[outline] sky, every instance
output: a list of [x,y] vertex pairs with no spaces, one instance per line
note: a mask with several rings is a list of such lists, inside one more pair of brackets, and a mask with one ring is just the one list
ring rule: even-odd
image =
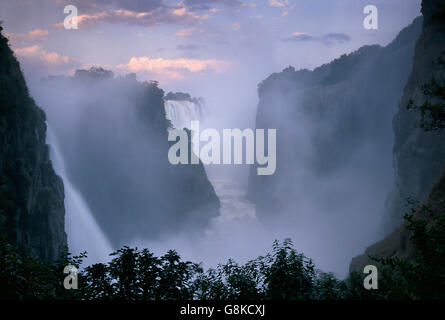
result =
[[[0,18],[6,33],[28,79],[39,78],[47,75],[72,74],[76,69],[101,66],[118,74],[136,73],[139,80],[158,80],[163,89],[189,92],[197,96],[202,96],[213,87],[226,88],[226,94],[247,83],[253,88],[271,73],[280,71],[291,64],[297,69],[304,68],[312,69],[345,53],[351,52],[366,44],[387,44],[420,13],[420,0],[280,0],[90,0],[0,0]],[[370,3],[378,7],[378,30],[367,30],[363,27],[364,7]],[[67,14],[63,12],[66,5],[75,5],[78,10],[78,29],[66,30],[62,24]]]

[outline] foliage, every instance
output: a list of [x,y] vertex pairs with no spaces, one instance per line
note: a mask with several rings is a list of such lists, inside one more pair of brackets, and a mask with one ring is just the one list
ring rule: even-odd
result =
[[79,298],[78,292],[71,290],[69,291],[64,289],[63,284],[64,275],[63,270],[66,265],[73,265],[78,267],[81,263],[84,255],[72,257],[68,254],[64,254],[60,259],[52,263],[47,263],[35,258],[25,250],[10,244],[6,241],[6,237],[3,234],[0,238],[0,264],[2,267],[2,272],[0,272],[0,299],[74,299]]
[[416,249],[416,254],[413,260],[408,261],[398,258],[376,259],[385,266],[389,267],[397,281],[399,287],[397,291],[393,291],[392,295],[399,298],[420,299],[445,299],[445,212],[434,210],[430,206],[423,204],[416,210],[404,216],[408,223],[407,227],[412,233],[412,240]]
[[8,243],[4,238],[0,243],[0,263],[8,267],[1,274],[0,282],[1,298],[16,299],[69,299],[102,300],[153,300],[204,299],[209,300],[242,299],[331,299],[339,296],[335,293],[339,282],[333,275],[328,276],[315,270],[312,261],[293,249],[291,241],[287,239],[283,243],[275,242],[271,253],[242,265],[231,260],[205,272],[199,264],[182,260],[176,251],[169,251],[159,258],[147,249],[139,250],[135,248],[124,247],[111,254],[113,258],[110,262],[94,264],[78,271],[79,290],[65,290],[62,284],[64,278],[63,267],[69,264],[79,267],[86,254],[74,258],[67,254],[56,263],[45,263],[35,258],[30,254]]
[[281,242],[275,241],[271,252],[241,265],[230,259],[225,264],[221,264],[204,272],[199,264],[182,260],[176,251],[168,251],[165,255],[158,257],[147,249],[140,250],[136,248],[124,247],[111,254],[112,259],[107,263],[97,263],[79,270],[78,274],[79,290],[66,290],[63,286],[63,267],[69,264],[79,267],[86,253],[76,257],[66,254],[58,261],[51,263],[42,262],[26,252],[8,243],[3,236],[0,240],[0,265],[4,266],[0,276],[0,299],[59,299],[92,300],[248,300],[256,299],[267,300],[357,300],[420,299],[445,298],[445,277],[442,272],[445,268],[445,217],[444,213],[433,212],[429,207],[423,206],[419,209],[428,219],[414,218],[413,214],[404,216],[413,235],[413,242],[418,250],[414,260],[406,261],[397,258],[383,259],[376,259],[382,266],[379,270],[379,290],[366,290],[363,286],[363,274],[355,272],[351,273],[346,280],[338,280],[333,273],[326,273],[316,269],[311,259],[300,253],[296,252],[290,239]]
[[158,258],[146,249],[140,251],[136,248],[123,247],[110,255],[115,257],[107,264],[100,263],[87,267],[84,271],[79,273],[79,287],[84,288],[79,290],[82,294],[82,298],[90,300],[177,300],[192,299],[195,286],[195,276],[203,271],[199,265],[188,261],[186,262],[181,261],[180,256],[174,251],[169,251],[163,256]]

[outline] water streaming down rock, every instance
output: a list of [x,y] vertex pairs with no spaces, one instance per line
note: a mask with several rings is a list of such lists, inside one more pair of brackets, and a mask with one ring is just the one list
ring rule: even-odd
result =
[[63,179],[65,192],[65,227],[68,238],[68,243],[69,251],[75,255],[87,250],[88,255],[84,262],[87,265],[99,262],[104,262],[108,260],[108,254],[112,252],[112,248],[102,231],[95,220],[87,204],[78,190],[72,184],[67,175],[62,155],[59,150],[56,137],[48,125],[48,133],[47,138],[50,149],[50,157],[53,163],[54,168],[57,174]]
[[[258,223],[255,212],[255,206],[244,197],[244,189],[228,178],[214,177],[210,173],[208,168],[206,168],[207,174],[221,202],[220,215],[213,219],[206,232],[209,234],[219,233],[224,233],[223,231],[227,226],[233,222],[243,224]],[[164,105],[167,119],[170,120],[174,128],[190,128],[190,121],[197,120],[203,120],[204,109],[202,104],[186,100],[166,100]]]
[[197,103],[191,101],[183,100],[179,101],[175,100],[166,100],[164,104],[167,119],[170,120],[174,128],[180,128],[178,129],[186,128],[190,128],[190,121],[196,120],[200,120],[203,116],[202,109],[201,105]]
[[[171,246],[176,248],[189,259],[203,261],[209,266],[213,266],[230,258],[234,258],[243,261],[247,258],[253,258],[255,253],[253,253],[259,240],[265,246],[269,245],[271,240],[265,235],[265,231],[257,219],[255,211],[255,205],[245,198],[245,190],[231,171],[236,168],[228,167],[223,168],[212,166],[205,166],[208,177],[221,203],[220,214],[211,220],[204,233],[198,237],[180,236],[167,240],[163,244],[156,243],[154,247],[167,249]],[[166,100],[164,105],[167,119],[171,121],[173,128],[190,128],[190,121],[195,120],[200,121],[200,128],[204,129],[206,125],[204,117],[205,110],[202,104],[186,100]],[[194,150],[196,154],[199,150]],[[260,240],[258,235],[262,235]]]

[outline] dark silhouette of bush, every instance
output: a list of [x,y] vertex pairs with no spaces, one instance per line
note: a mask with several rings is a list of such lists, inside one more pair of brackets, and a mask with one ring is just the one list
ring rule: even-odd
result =
[[136,248],[124,247],[111,254],[112,260],[107,263],[98,263],[78,270],[78,290],[66,290],[63,285],[63,281],[66,276],[62,271],[66,265],[80,266],[87,253],[73,257],[67,253],[59,260],[53,263],[43,262],[30,254],[8,243],[4,236],[0,240],[0,263],[3,267],[0,276],[0,299],[53,299],[76,300],[213,300],[364,300],[419,299],[445,298],[444,274],[445,262],[443,258],[445,247],[445,214],[435,212],[428,219],[434,219],[433,223],[427,223],[421,219],[415,219],[410,215],[405,215],[418,251],[414,261],[405,261],[398,259],[376,259],[384,266],[379,271],[379,290],[366,290],[363,286],[364,275],[356,272],[351,273],[346,280],[339,280],[331,273],[326,273],[316,269],[311,259],[295,251],[290,238],[281,242],[275,241],[271,252],[241,265],[232,260],[204,272],[200,264],[182,260],[176,251],[168,251],[165,255],[158,257],[147,249],[140,250]]

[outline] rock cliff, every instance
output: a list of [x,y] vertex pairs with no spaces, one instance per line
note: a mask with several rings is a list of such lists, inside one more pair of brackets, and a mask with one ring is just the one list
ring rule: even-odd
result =
[[[412,24],[401,31],[394,41],[385,47],[376,45],[366,46],[313,70],[295,70],[291,67],[270,76],[259,85],[259,102],[256,120],[256,128],[277,128],[277,170],[273,176],[256,176],[256,167],[251,171],[248,196],[257,206],[257,213],[263,219],[274,219],[282,212],[294,216],[299,203],[303,203],[309,198],[325,207],[319,209],[329,215],[339,207],[338,211],[344,211],[348,203],[359,202],[350,211],[365,208],[370,212],[383,209],[383,203],[394,182],[392,163],[394,136],[391,123],[408,77],[411,71],[415,44],[421,32],[422,17],[418,17]],[[356,186],[361,186],[365,195],[361,198]],[[340,215],[337,219],[346,219]]]
[[10,241],[28,249],[37,256],[45,260],[51,261],[59,257],[60,253],[66,248],[67,242],[64,226],[64,189],[62,180],[55,174],[49,156],[48,147],[46,143],[46,121],[45,113],[38,107],[30,96],[18,62],[9,47],[7,39],[0,33],[0,210],[2,214],[0,218],[0,227]]
[[[394,161],[396,180],[396,188],[390,195],[387,200],[393,224],[400,223],[401,217],[411,209],[406,205],[408,198],[423,202],[438,212],[444,212],[445,206],[445,130],[426,131],[419,127],[419,113],[411,109],[406,109],[411,100],[414,105],[421,105],[427,98],[423,93],[422,86],[431,83],[432,79],[444,79],[445,68],[437,63],[438,59],[445,54],[445,0],[423,0],[422,5],[422,11],[424,18],[422,33],[416,45],[413,69],[405,88],[397,113],[394,118],[393,125],[396,138],[394,148]],[[410,240],[411,234],[406,228],[406,223],[405,222],[381,241],[367,248],[364,254],[353,258],[350,265],[350,271],[361,271],[363,266],[372,262],[369,256],[380,258],[397,257],[409,259],[413,257],[415,250]],[[416,216],[422,215],[417,211]]]

